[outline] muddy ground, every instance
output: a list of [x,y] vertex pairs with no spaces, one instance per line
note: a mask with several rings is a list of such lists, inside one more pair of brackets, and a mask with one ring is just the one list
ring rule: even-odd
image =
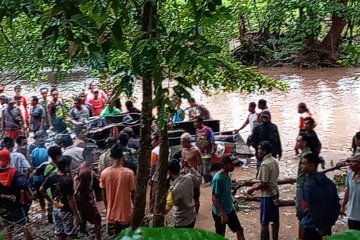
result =
[[[260,229],[259,216],[259,202],[241,202],[238,215],[245,232],[246,239],[251,240],[255,240],[260,239],[259,234]],[[285,240],[290,240],[297,239],[298,223],[295,213],[295,207],[281,207],[280,212],[280,239]],[[211,213],[211,187],[202,187],[200,200],[201,204],[199,213],[195,227],[201,229],[210,231],[214,231],[214,224]],[[53,226],[46,223],[46,217],[38,209],[38,204],[33,204],[31,211],[31,225],[36,239],[54,239],[52,231]],[[280,161],[280,179],[296,176],[298,158],[287,152],[287,157]],[[238,181],[252,179],[255,177],[256,169],[251,163],[244,167],[236,167],[232,178]],[[280,185],[280,199],[290,200],[294,198],[295,185]],[[103,239],[112,239],[107,235],[104,215],[105,213],[103,203],[99,201],[98,205],[103,217]],[[339,156],[333,152],[324,152],[325,159],[329,159],[326,167],[330,167],[332,161]],[[338,231],[346,229],[346,219],[340,219],[337,223],[333,230]],[[237,237],[227,228],[226,238],[233,240]],[[171,214],[168,214],[166,220],[167,226],[172,224]],[[93,239],[92,234],[89,236],[80,235],[82,239]],[[335,174],[341,174],[344,172],[338,171],[328,174],[330,178]],[[343,187],[339,187],[340,198],[343,196]],[[15,239],[23,239],[23,236],[20,232]],[[238,196],[247,189],[239,189]],[[22,228],[16,228],[18,232]],[[92,232],[90,225],[89,232]],[[259,193],[254,194],[259,196]]]

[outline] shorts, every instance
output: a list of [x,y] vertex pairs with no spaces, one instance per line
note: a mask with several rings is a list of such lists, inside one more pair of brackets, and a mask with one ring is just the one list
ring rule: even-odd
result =
[[84,222],[88,222],[91,224],[101,224],[101,216],[96,205],[88,203],[88,204],[81,203],[79,204],[78,205],[81,218]]
[[260,224],[264,226],[269,225],[270,222],[277,223],[279,222],[279,206],[278,206],[274,204],[274,200],[278,198],[277,196],[273,196],[271,197],[261,197],[260,200]]
[[[228,219],[228,223],[227,224],[232,231],[233,232],[242,232],[243,230],[235,210],[234,210],[228,214],[227,215]],[[215,222],[215,227],[216,233],[222,236],[225,236],[226,225],[221,222],[221,217],[220,215],[216,215],[213,211],[212,214],[212,215]]]
[[200,194],[200,188],[198,187],[194,187],[193,199],[198,202],[199,202]]
[[304,213],[303,204],[303,192],[302,188],[298,188],[300,187],[296,188],[295,205],[296,212],[296,216],[300,222],[303,217]]
[[54,230],[54,234],[56,235],[60,235],[73,236],[77,234],[77,230],[73,223],[74,218],[72,212],[67,212],[57,208],[53,208],[53,219],[55,227]]
[[24,225],[27,223],[28,219],[24,210],[23,207],[19,207],[17,208],[10,210],[12,211],[6,210],[3,213],[1,208],[0,210],[0,217],[4,219],[5,225],[11,225],[13,224]]
[[117,235],[123,231],[125,229],[131,226],[129,225],[131,224],[123,225],[119,223],[108,223],[107,228],[108,228],[108,232],[109,236],[112,236]]

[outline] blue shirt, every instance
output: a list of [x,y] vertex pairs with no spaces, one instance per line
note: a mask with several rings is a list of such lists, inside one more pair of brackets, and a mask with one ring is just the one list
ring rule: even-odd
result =
[[359,221],[360,221],[360,180],[355,179],[355,173],[352,171],[350,171],[347,176],[346,182],[346,186],[349,190],[349,194],[348,211],[347,215],[350,220]]
[[173,121],[174,123],[184,121],[185,115],[185,111],[183,109],[179,109],[174,115],[173,117]]
[[[232,196],[232,186],[231,177],[228,175],[224,176],[220,171],[214,175],[212,182],[212,194],[215,194],[224,212],[227,214],[231,213],[234,209],[233,201]],[[217,215],[220,215],[220,211],[213,205],[212,208],[212,212]]]
[[44,146],[42,147],[37,147],[33,150],[31,155],[32,155],[31,159],[32,159],[33,166],[36,167],[40,166],[43,163],[48,161],[48,150]]
[[10,161],[10,165],[11,167],[15,167],[20,173],[24,173],[31,167],[28,161],[24,155],[20,153],[16,152],[12,152],[10,155],[11,159]]

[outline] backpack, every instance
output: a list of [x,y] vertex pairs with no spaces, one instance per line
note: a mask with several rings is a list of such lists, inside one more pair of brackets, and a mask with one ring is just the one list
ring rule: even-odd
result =
[[340,204],[340,200],[339,198],[335,183],[329,179],[328,180],[328,185],[326,189],[326,191],[327,201],[325,202],[326,206],[325,205],[326,209],[331,209],[331,211],[326,211],[326,218],[328,222],[329,226],[334,226],[339,217],[341,205]]

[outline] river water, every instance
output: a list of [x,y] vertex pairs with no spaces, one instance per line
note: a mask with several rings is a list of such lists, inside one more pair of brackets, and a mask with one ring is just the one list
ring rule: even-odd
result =
[[[360,131],[360,79],[356,80],[357,73],[360,73],[360,68],[342,69],[336,69],[308,70],[293,68],[267,68],[259,70],[263,73],[272,77],[286,81],[290,86],[289,90],[285,92],[275,91],[267,93],[263,95],[257,94],[224,93],[219,95],[211,96],[206,96],[197,90],[193,93],[198,102],[205,104],[210,110],[213,118],[221,120],[221,130],[230,130],[241,127],[248,114],[247,108],[249,102],[253,101],[257,102],[261,98],[267,99],[272,115],[272,122],[278,126],[280,132],[283,149],[284,150],[282,164],[284,170],[283,174],[287,176],[294,176],[295,172],[297,168],[293,150],[296,137],[298,133],[299,117],[297,110],[297,104],[304,101],[312,114],[317,124],[315,129],[323,146],[322,150],[322,154],[328,163],[333,162],[335,163],[350,156],[351,139],[357,131]],[[245,139],[249,133],[249,126],[240,133]]]
[[[355,132],[360,130],[360,78],[356,81],[356,77],[360,72],[360,68],[338,69],[323,69],[309,70],[294,68],[265,68],[259,70],[263,73],[272,77],[286,81],[290,87],[286,92],[277,91],[269,92],[264,95],[236,93],[224,93],[212,96],[207,96],[196,90],[192,92],[196,100],[208,107],[213,118],[221,121],[221,130],[232,130],[241,126],[248,114],[247,108],[249,102],[253,101],[257,102],[260,98],[265,98],[272,113],[272,120],[279,128],[284,151],[282,164],[286,170],[296,166],[293,149],[298,131],[299,117],[297,111],[297,104],[304,101],[312,113],[317,123],[316,131],[323,145],[322,154],[328,162],[336,162],[349,156],[350,154],[351,139]],[[59,87],[60,93],[69,92],[78,92],[86,87],[86,83],[90,79],[73,82],[69,82]],[[30,96],[36,93],[41,85],[33,86],[26,85],[23,92]],[[138,86],[135,91],[135,105],[141,107],[141,90]],[[249,133],[249,126],[240,133],[245,139]],[[187,101],[183,101],[183,108],[187,107]],[[289,171],[287,175],[293,175],[295,171]],[[67,98],[69,96],[61,96]]]

